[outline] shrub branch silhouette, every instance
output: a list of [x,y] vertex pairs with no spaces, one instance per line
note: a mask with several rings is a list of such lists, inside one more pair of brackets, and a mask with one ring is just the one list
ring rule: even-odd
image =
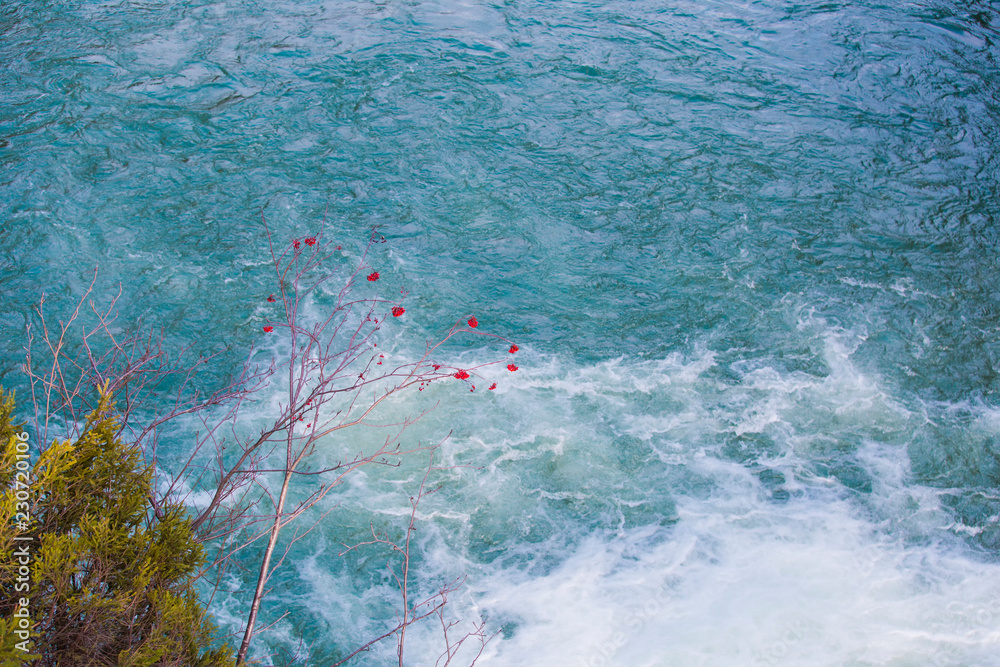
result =
[[[129,506],[134,515],[168,528],[181,519],[181,506],[194,510],[186,527],[211,555],[207,562],[189,560],[191,580],[204,579],[214,585],[208,603],[238,555],[245,565],[251,545],[264,544],[235,662],[245,664],[255,636],[265,629],[256,627],[269,582],[290,551],[325,515],[299,526],[300,519],[361,466],[398,464],[405,456],[437,449],[420,445],[402,446],[402,434],[435,405],[390,422],[376,421],[382,406],[406,390],[423,391],[430,383],[461,380],[474,392],[473,378],[481,367],[504,362],[500,359],[461,369],[431,359],[445,343],[460,335],[478,335],[510,344],[510,355],[519,349],[506,338],[480,330],[476,317],[462,318],[437,340],[426,343],[418,359],[393,365],[377,346],[381,329],[407,313],[400,301],[356,294],[362,278],[376,284],[382,276],[367,263],[374,244],[385,241],[374,231],[358,258],[351,262],[320,232],[279,245],[262,216],[277,291],[266,299],[275,315],[260,328],[272,359],[264,364],[247,361],[237,376],[210,394],[195,389],[197,376],[212,357],[188,361],[184,351],[172,358],[165,352],[161,334],[117,333],[115,300],[102,310],[89,301],[93,280],[68,320],[54,329],[47,324],[43,299],[37,310],[36,332],[30,331],[24,370],[29,380],[36,441],[45,443],[56,434],[81,441],[100,431],[106,442],[115,442],[148,483],[143,486],[146,506]],[[445,585],[418,611],[410,606],[408,576],[399,585],[405,606],[396,627],[350,656],[389,636],[397,635],[400,665],[407,626],[434,613],[441,619],[449,663],[453,653],[441,609],[460,581]],[[200,422],[186,459],[168,470],[156,453],[162,429],[182,417]],[[341,442],[354,427],[374,427],[387,431],[380,444],[335,463],[323,463],[316,446]],[[268,411],[267,425],[248,437],[241,423]],[[74,337],[85,303],[95,324]],[[261,400],[264,389],[278,390],[283,397],[276,407]],[[405,548],[395,547],[408,574],[410,521]],[[486,646],[482,626],[453,645],[475,636]],[[42,456],[60,448],[58,440]],[[97,421],[81,419],[91,413]],[[260,359],[260,349],[249,356]]]

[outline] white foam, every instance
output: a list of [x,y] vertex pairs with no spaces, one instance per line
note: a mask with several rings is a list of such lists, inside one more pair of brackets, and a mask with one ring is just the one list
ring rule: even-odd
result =
[[[459,381],[444,381],[385,405],[384,420],[394,421],[439,398],[448,399],[406,434],[409,441],[435,442],[451,427],[457,427],[438,459],[442,465],[473,465],[437,473],[443,489],[420,504],[414,592],[424,596],[463,571],[470,576],[466,588],[452,596],[448,618],[461,620],[458,637],[483,618],[489,631],[504,630],[486,648],[479,665],[712,665],[986,664],[998,648],[1000,566],[978,560],[962,540],[936,489],[913,483],[906,446],[928,419],[889,396],[878,379],[855,366],[852,355],[862,337],[809,320],[802,326],[828,373],[785,371],[763,359],[732,365],[738,379],[718,380],[719,354],[702,349],[657,360],[614,359],[587,366],[521,351],[517,373],[496,366],[482,370],[485,382],[500,381],[498,391],[470,393]],[[392,619],[379,618],[398,594],[390,582],[367,589],[368,575],[345,575],[338,559],[328,551],[296,559],[303,587],[295,599],[346,644],[373,636]],[[403,524],[427,459],[411,459],[398,469],[370,468],[354,476],[322,508],[349,513],[337,519],[364,529],[369,517],[397,526]],[[427,622],[407,633],[410,664],[432,664],[443,649],[439,625]],[[738,460],[728,457],[722,444],[743,439],[759,449]],[[1000,412],[980,409],[974,430],[996,433]],[[351,450],[360,440],[339,441],[332,451]],[[469,353],[454,363],[475,365],[477,353]],[[269,642],[290,642],[281,628]],[[408,351],[397,348],[390,354],[404,360]],[[391,656],[390,644],[377,655]],[[334,594],[340,608],[329,609]]]
[[511,637],[499,639],[483,664],[553,665],[803,665],[883,664],[958,656],[958,663],[978,664],[998,648],[996,626],[1000,616],[998,568],[930,547],[913,548],[879,542],[847,503],[793,502],[783,506],[750,505],[737,512],[732,503],[692,501],[681,504],[681,520],[666,540],[651,548],[643,539],[649,531],[639,530],[618,539],[589,537],[555,571],[543,576],[528,576],[516,569],[484,574],[473,583],[479,608],[490,618],[517,622]]
[[[925,421],[886,395],[877,381],[852,365],[850,334],[827,331],[821,339],[830,374],[820,377],[763,367],[745,374],[743,382],[722,392],[722,411],[704,403],[706,381],[690,368],[709,369],[714,359],[705,354],[693,361],[631,362],[621,359],[582,369],[559,370],[559,363],[524,364],[525,373],[505,396],[533,414],[534,429],[499,448],[488,473],[480,473],[481,501],[507,493],[507,503],[482,506],[516,510],[517,479],[503,473],[509,462],[541,455],[545,447],[523,448],[541,433],[554,433],[554,424],[566,424],[556,454],[566,457],[581,452],[574,438],[591,438],[590,453],[608,447],[557,396],[582,396],[618,411],[620,429],[646,440],[665,434],[673,436],[657,447],[661,460],[712,482],[707,495],[677,495],[678,523],[673,527],[644,526],[581,537],[570,553],[556,539],[526,547],[536,555],[554,556],[560,564],[546,573],[498,560],[478,568],[471,582],[478,612],[508,628],[477,664],[560,665],[732,665],[987,664],[1000,646],[1000,566],[980,561],[959,542],[947,539],[948,515],[941,508],[936,490],[912,484],[905,448],[870,437],[857,447],[851,459],[872,477],[872,492],[858,501],[835,477],[819,477],[804,469],[810,455],[837,441],[836,431],[825,432],[825,423],[846,430],[872,427],[871,434],[911,431]],[[785,436],[783,456],[766,460],[786,473],[785,487],[796,493],[786,503],[773,502],[747,467],[718,458],[699,447],[691,432],[726,428],[737,434],[768,431]],[[635,414],[637,397],[657,390],[684,401],[690,408],[670,415]],[[580,499],[581,492],[541,490],[537,501]],[[728,398],[743,405],[750,390],[756,397],[740,414],[725,406]],[[980,420],[995,428],[995,416],[985,410]],[[616,476],[609,469],[607,493],[614,493]],[[567,523],[567,534],[583,529]],[[556,392],[543,403],[542,392]]]

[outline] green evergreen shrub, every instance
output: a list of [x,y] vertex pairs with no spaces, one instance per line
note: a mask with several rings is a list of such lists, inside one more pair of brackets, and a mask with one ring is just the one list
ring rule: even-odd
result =
[[[24,510],[24,474],[17,480],[18,445],[26,437],[13,422],[14,398],[0,390],[0,554],[0,664],[41,666],[151,666],[218,667],[235,664],[231,648],[215,646],[215,627],[197,601],[193,583],[205,558],[202,548],[193,538],[188,517],[180,505],[165,505],[155,514],[149,509],[153,467],[144,463],[140,452],[117,439],[110,398],[104,394],[76,442],[55,441],[38,455],[38,443],[30,443],[32,458],[28,503],[30,522],[24,533],[16,515]],[[27,598],[32,630],[28,644],[18,635],[20,600]],[[30,552],[30,584],[26,585],[15,550],[22,552],[26,543]]]

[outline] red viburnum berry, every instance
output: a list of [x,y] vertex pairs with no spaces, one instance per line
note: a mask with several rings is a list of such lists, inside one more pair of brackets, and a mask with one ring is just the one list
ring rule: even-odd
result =
[[489,388],[488,386],[488,390],[492,390],[496,389],[497,385],[497,383],[493,382]]
[[268,296],[267,301],[268,302],[272,303],[276,301],[276,299],[274,295],[272,294]]
[[299,249],[300,247],[300,241],[296,239],[293,243],[293,247],[296,249]]
[[309,237],[304,240],[304,241],[306,245],[311,247],[312,246],[316,244],[317,240],[315,237]]
[[512,344],[508,351],[509,354],[513,354],[517,352],[520,349],[516,344]]
[[511,363],[507,365],[507,369],[512,372],[513,372],[518,370],[518,366],[512,363]]
[[271,326],[265,326],[264,325],[263,330],[265,333],[269,333],[273,331],[273,327]]
[[468,321],[468,325],[470,328],[474,328],[478,327],[478,321],[473,315]]
[[371,282],[377,281],[380,277],[380,274],[376,271],[374,272],[373,272],[367,276],[367,280]]
[[404,314],[405,313],[405,309],[401,307],[397,306],[396,306],[392,308],[391,313],[394,317],[398,317]]
[[458,379],[462,380],[466,379],[470,377],[468,373],[464,370],[460,370],[454,374],[454,377]]

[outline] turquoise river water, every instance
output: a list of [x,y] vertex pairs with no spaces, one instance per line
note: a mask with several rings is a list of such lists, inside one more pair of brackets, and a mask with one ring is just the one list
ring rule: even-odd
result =
[[[341,267],[356,261],[373,224],[387,237],[370,258],[388,288],[409,290],[406,315],[385,328],[383,350],[404,361],[467,314],[519,345],[517,373],[491,366],[474,393],[455,379],[389,405],[385,419],[437,405],[406,437],[445,443],[444,461],[469,466],[438,474],[442,490],[422,503],[414,565],[420,595],[463,572],[469,578],[447,607],[460,629],[482,620],[495,635],[477,664],[501,666],[1000,665],[1000,67],[1000,10],[992,0],[737,1],[329,0],[51,2],[4,0],[0,8],[0,264],[3,385],[20,389],[26,321],[44,291],[53,316],[64,313],[100,265],[94,299],[106,303],[122,284],[121,322],[163,329],[168,347],[227,352],[200,380],[212,387],[265,339],[262,299],[272,291],[261,213],[282,242],[313,233],[326,215],[327,235],[343,245]],[[392,626],[399,598],[377,549],[340,556],[341,543],[362,540],[370,522],[399,531],[424,463],[359,473],[326,500],[327,520],[291,550],[264,609],[254,655],[265,666],[298,649],[297,665],[327,665]],[[240,632],[255,571],[250,558],[218,592],[211,609],[226,631]],[[407,665],[432,665],[443,649],[440,628],[425,622],[407,634]],[[450,351],[449,363],[471,364],[505,356],[478,340]],[[395,664],[391,640],[356,658],[354,665]],[[165,460],[182,455],[191,438],[182,426],[162,443]],[[361,445],[345,436],[326,444],[332,457]]]

